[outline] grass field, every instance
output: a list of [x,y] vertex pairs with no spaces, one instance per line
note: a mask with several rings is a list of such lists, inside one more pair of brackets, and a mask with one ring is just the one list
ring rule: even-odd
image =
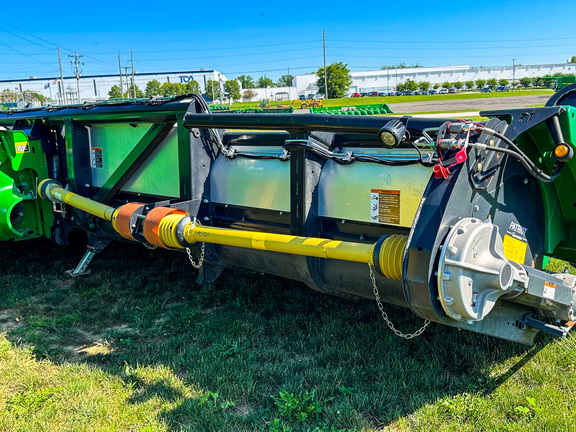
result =
[[[550,95],[554,93],[552,90],[540,89],[530,90],[519,90],[512,92],[494,92],[490,93],[470,92],[464,92],[452,94],[417,96],[402,96],[380,97],[346,98],[323,100],[323,105],[327,107],[334,106],[340,106],[389,103],[419,102],[426,101],[454,100],[469,99],[479,99],[499,97]],[[233,108],[239,108],[256,107],[260,101],[254,101],[252,102],[238,102],[233,104]],[[279,104],[287,105],[286,102],[271,102],[272,107]]]
[[[317,293],[300,284],[269,276],[228,271],[210,288],[194,284],[196,274],[183,254],[113,243],[92,263],[93,274],[71,280],[63,271],[73,267],[83,253],[82,242],[64,249],[43,240],[3,245],[0,250],[0,329],[6,333],[0,339],[0,431],[444,431],[569,431],[576,420],[572,402],[576,396],[576,338],[559,341],[542,335],[532,348],[432,324],[421,337],[408,341],[395,337],[381,320],[373,301],[357,303]],[[401,329],[415,330],[422,322],[405,309],[388,306],[389,314]]]

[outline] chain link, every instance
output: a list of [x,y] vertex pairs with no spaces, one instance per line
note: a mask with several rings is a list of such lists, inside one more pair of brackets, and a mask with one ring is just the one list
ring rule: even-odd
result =
[[430,320],[425,320],[423,326],[415,332],[410,334],[405,334],[398,330],[390,320],[387,315],[382,304],[376,282],[375,275],[373,269],[373,265],[369,262],[369,273],[373,288],[373,292],[375,297],[378,308],[379,309],[384,320],[389,328],[393,331],[396,336],[409,340],[416,337],[420,336],[425,330],[430,323]]
[[196,262],[195,262],[191,252],[190,248],[186,248],[186,251],[188,255],[191,265],[196,269],[200,269],[203,263],[205,254],[205,244],[203,241],[201,248],[201,252],[200,257],[197,264]]

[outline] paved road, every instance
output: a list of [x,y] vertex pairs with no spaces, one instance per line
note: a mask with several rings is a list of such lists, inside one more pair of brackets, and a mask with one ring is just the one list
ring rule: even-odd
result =
[[[518,108],[538,104],[545,104],[552,95],[537,95],[539,96],[502,97],[475,99],[451,100],[444,100],[419,102],[394,103],[389,105],[393,112],[401,114],[404,113],[442,111],[465,110],[469,112],[473,112],[485,110],[511,108]],[[411,96],[406,96],[407,100]]]

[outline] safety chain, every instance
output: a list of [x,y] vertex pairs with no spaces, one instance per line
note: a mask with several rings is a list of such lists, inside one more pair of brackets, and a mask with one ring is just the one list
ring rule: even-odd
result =
[[373,269],[373,266],[370,262],[368,265],[369,267],[370,277],[373,287],[373,291],[376,301],[378,307],[384,320],[389,328],[393,331],[396,336],[409,340],[416,337],[420,336],[425,330],[430,323],[430,320],[425,320],[424,325],[419,329],[415,332],[410,334],[405,334],[395,328],[394,324],[390,321],[381,301]]
[[158,247],[154,245],[150,245],[146,243],[142,243],[147,249],[152,250],[153,250],[157,248]]
[[195,262],[191,252],[190,248],[187,247],[186,250],[187,253],[191,264],[195,269],[200,269],[203,263],[205,254],[205,244],[203,241],[201,248],[201,252],[200,257],[197,264],[196,262]]

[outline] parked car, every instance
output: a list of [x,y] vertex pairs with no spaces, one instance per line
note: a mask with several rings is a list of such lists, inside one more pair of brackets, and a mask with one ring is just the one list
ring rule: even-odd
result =
[[457,93],[457,89],[455,88],[450,88],[448,91],[449,94],[453,94]]
[[396,94],[396,92],[389,92],[385,95],[388,96],[395,96]]
[[308,94],[307,97],[307,99],[313,99],[315,98],[315,94]]
[[353,93],[352,92],[351,97],[361,97],[361,94],[359,93]]
[[306,100],[306,96],[304,95],[299,95],[299,100]]
[[399,96],[403,95],[403,92],[401,91],[396,91],[395,94],[395,96]]
[[489,87],[485,87],[481,89],[481,93],[489,93],[491,92],[491,88]]
[[495,91],[498,92],[508,92],[510,90],[508,86],[498,86]]
[[370,96],[374,97],[379,95],[378,92],[374,91],[372,92],[370,92],[369,95]]
[[444,88],[443,88],[439,90],[438,94],[447,94],[448,92],[448,90]]
[[388,93],[384,92],[377,92],[377,95],[380,96],[385,96],[389,95]]
[[436,95],[437,93],[437,91],[433,89],[432,89],[428,91],[428,94],[431,95]]

